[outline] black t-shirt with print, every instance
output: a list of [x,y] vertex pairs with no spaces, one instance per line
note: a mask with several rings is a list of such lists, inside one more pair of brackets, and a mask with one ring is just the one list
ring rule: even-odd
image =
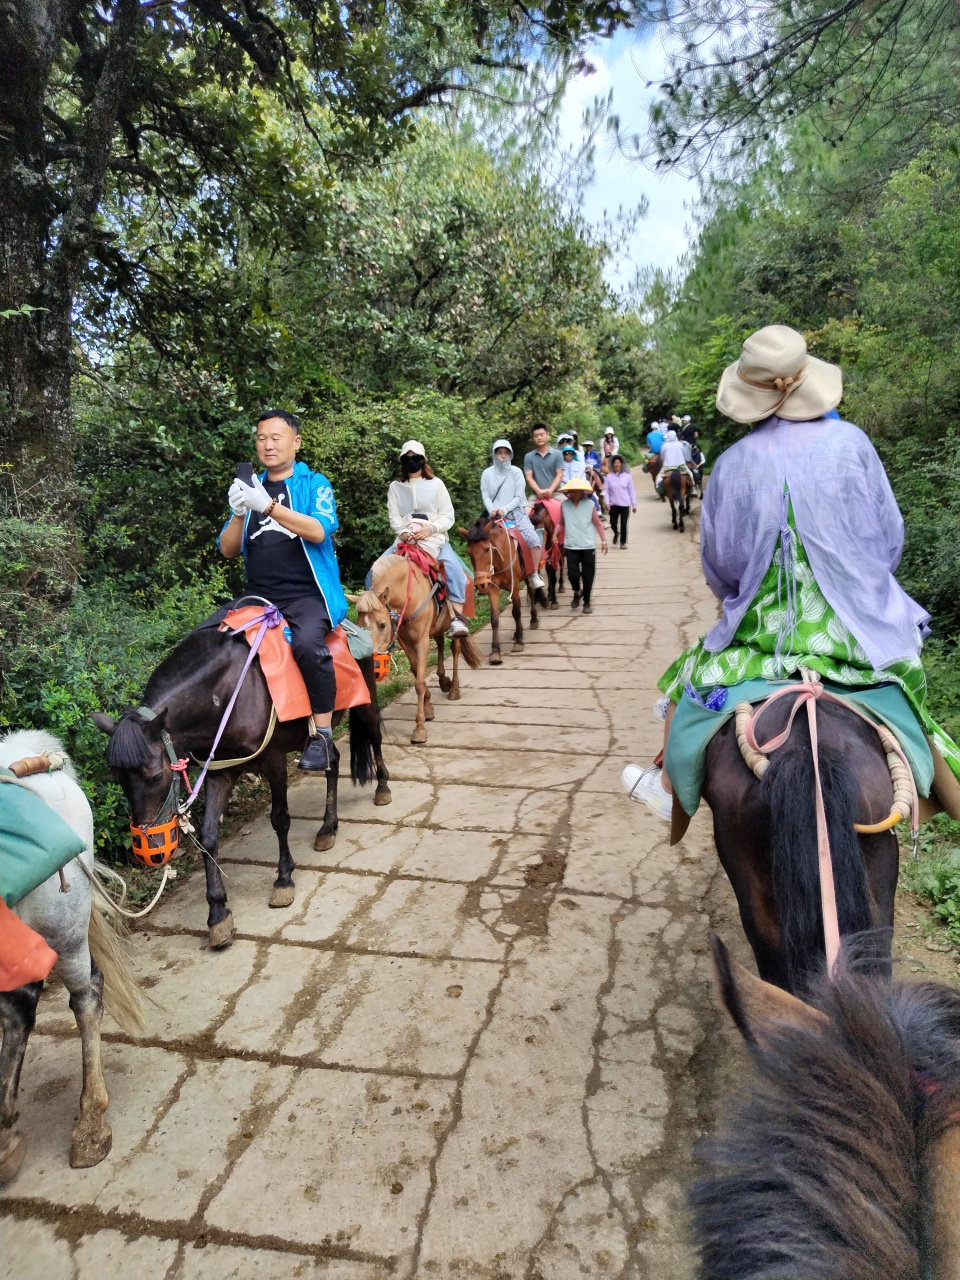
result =
[[[299,537],[258,512],[251,511],[246,529],[247,587],[252,592],[270,598],[272,593],[285,595],[316,592],[318,588],[303,545]],[[285,481],[272,481],[268,479],[263,482],[267,493],[290,511],[291,507],[290,495]]]
[[697,428],[692,424],[688,424],[682,428],[679,438],[683,441],[693,444],[697,437]]

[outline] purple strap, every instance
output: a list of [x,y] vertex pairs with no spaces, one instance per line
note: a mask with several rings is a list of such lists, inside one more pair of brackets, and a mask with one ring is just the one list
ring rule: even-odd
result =
[[265,604],[263,612],[240,626],[233,628],[234,635],[258,625],[259,630],[251,645],[248,655],[230,700],[224,712],[209,755],[198,778],[181,810],[185,813],[196,799],[209,767],[214,758],[216,750],[226,727],[249,668],[258,651],[266,631],[280,625],[283,616],[273,604]]

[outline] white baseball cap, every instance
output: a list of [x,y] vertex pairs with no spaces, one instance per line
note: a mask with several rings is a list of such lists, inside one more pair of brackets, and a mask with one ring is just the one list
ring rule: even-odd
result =
[[408,440],[401,448],[399,455],[401,457],[408,453],[425,457],[426,453],[425,449],[421,442],[414,440]]

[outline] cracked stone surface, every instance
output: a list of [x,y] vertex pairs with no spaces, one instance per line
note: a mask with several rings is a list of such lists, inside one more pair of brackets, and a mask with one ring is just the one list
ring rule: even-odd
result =
[[3,1280],[240,1280],[428,1280],[686,1279],[694,1268],[684,1220],[683,1189],[693,1172],[691,1150],[740,1059],[712,1007],[706,946],[711,925],[745,958],[732,897],[717,867],[707,813],[697,815],[683,844],[671,850],[666,825],[624,795],[619,778],[625,762],[652,760],[663,733],[653,714],[656,681],[669,662],[712,623],[717,610],[699,572],[695,516],[680,536],[638,471],[639,512],[630,522],[631,547],[600,559],[592,619],[570,611],[570,589],[515,656],[505,644],[504,666],[463,672],[460,703],[436,695],[428,747],[410,747],[414,699],[406,694],[383,714],[394,803],[375,809],[370,792],[342,785],[337,846],[319,854],[311,846],[324,806],[323,780],[305,779],[290,791],[297,900],[286,910],[268,909],[277,848],[266,814],[221,848],[238,939],[222,953],[207,950],[202,876],[178,885],[133,938],[136,970],[156,1004],[144,1034],[129,1038],[105,1020],[104,1059],[114,1137],[112,1153],[95,1169],[71,1170],[67,1159],[80,1089],[79,1043],[62,987],[45,992],[23,1072],[20,1124],[31,1145],[25,1166],[3,1196]]

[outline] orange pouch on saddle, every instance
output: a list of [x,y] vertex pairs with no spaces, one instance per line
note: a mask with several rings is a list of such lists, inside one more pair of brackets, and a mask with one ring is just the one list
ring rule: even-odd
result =
[[57,953],[49,947],[43,938],[22,921],[0,898],[0,992],[10,992],[21,986],[47,978],[57,961]]
[[[285,637],[286,623],[282,622],[279,626],[266,629],[257,655],[280,722],[309,717],[311,710],[306,687],[289,642]],[[346,637],[339,627],[325,638],[334,662],[337,694],[335,710],[343,710],[370,702],[370,696],[360,669],[350,653]],[[223,624],[224,628],[233,630],[262,614],[262,606],[245,606],[228,614]],[[252,644],[260,627],[254,626],[243,632],[248,644]]]

